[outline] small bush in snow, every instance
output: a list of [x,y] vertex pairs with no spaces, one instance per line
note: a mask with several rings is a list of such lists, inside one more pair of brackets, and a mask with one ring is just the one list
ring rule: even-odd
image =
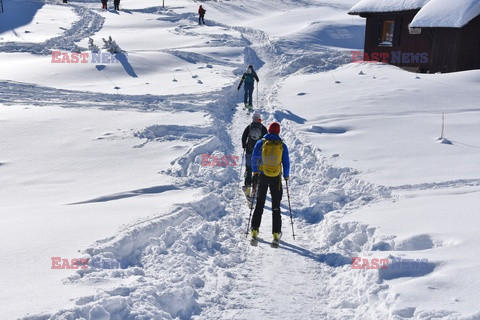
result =
[[108,40],[106,40],[103,38],[101,39],[105,42],[104,43],[103,49],[107,49],[108,52],[113,53],[118,53],[122,52],[121,48],[118,46],[114,40],[113,41],[110,35]]

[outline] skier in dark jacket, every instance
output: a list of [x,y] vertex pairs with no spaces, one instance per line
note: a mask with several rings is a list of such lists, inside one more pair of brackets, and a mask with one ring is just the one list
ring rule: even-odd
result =
[[267,134],[267,129],[262,123],[261,115],[257,112],[255,112],[252,117],[252,123],[247,126],[244,131],[242,137],[242,147],[245,152],[245,157],[246,169],[244,179],[244,184],[243,188],[245,193],[247,197],[250,197],[251,192],[252,176],[251,158],[254,147],[257,141]]
[[205,24],[204,18],[206,11],[203,7],[204,6],[200,5],[198,10],[199,18],[199,25],[203,24],[202,23],[202,21],[205,26]]
[[283,191],[281,178],[282,176],[282,166],[283,168],[283,176],[286,181],[289,177],[290,165],[288,148],[279,136],[280,130],[280,123],[272,122],[268,128],[268,134],[256,143],[252,156],[252,169],[254,176],[254,183],[258,178],[257,196],[257,200],[252,219],[251,228],[252,239],[256,239],[258,235],[267,194],[268,189],[270,189],[272,206],[272,232],[274,241],[278,242],[281,235],[281,229],[282,223],[281,219],[280,206]]
[[259,78],[254,70],[252,65],[249,65],[246,71],[243,75],[241,80],[236,90],[240,90],[241,87],[244,82],[244,104],[247,109],[251,109],[253,104],[252,102],[253,96],[254,87],[254,83],[255,79],[258,83],[259,82]]

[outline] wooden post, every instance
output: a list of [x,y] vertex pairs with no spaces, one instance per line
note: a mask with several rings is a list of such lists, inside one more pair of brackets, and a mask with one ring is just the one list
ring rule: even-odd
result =
[[444,113],[442,113],[442,122],[441,137],[439,138],[443,139],[444,137],[444,132],[445,122]]

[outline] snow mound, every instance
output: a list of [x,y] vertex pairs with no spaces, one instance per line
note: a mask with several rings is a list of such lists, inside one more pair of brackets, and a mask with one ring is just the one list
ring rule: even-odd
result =
[[[198,201],[178,208],[169,215],[151,219],[134,225],[112,239],[105,239],[86,251],[90,257],[90,269],[80,270],[77,275],[70,278],[70,282],[87,284],[110,283],[113,287],[95,297],[85,297],[77,301],[78,306],[72,309],[60,311],[51,317],[56,319],[70,315],[87,319],[111,319],[143,317],[167,319],[188,319],[201,311],[201,291],[208,291],[208,295],[222,296],[222,290],[214,295],[205,280],[216,276],[227,280],[225,290],[232,290],[227,281],[234,276],[227,273],[223,275],[223,270],[243,260],[242,256],[231,252],[240,250],[234,236],[223,219],[231,220],[221,199],[215,195],[209,195]],[[115,287],[116,279],[123,279],[132,284],[127,287],[120,285]]]
[[[299,217],[309,223],[314,224],[320,222],[327,213],[352,206],[358,206],[367,203],[376,199],[389,197],[389,193],[386,188],[368,183],[356,178],[358,172],[351,168],[339,168],[331,165],[321,151],[308,144],[300,142],[299,137],[303,133],[296,131],[285,120],[282,124],[286,133],[284,139],[289,147],[291,162],[291,174],[294,178],[291,182],[291,188],[296,196],[294,202]],[[326,128],[314,126],[313,130],[318,133],[325,133],[342,134],[347,129],[341,128]],[[311,179],[315,180],[315,184],[305,183]]]
[[396,279],[404,277],[421,277],[429,274],[433,272],[437,266],[437,264],[431,262],[419,260],[409,259],[400,259],[389,255],[389,260],[391,263],[387,265],[386,269],[379,268],[379,278],[385,280],[389,280]]

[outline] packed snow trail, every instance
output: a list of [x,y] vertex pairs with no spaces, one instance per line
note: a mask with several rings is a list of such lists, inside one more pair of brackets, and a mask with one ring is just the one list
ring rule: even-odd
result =
[[[320,152],[301,142],[286,128],[282,127],[287,145],[292,146],[290,155],[292,164],[290,192],[295,220],[296,241],[292,239],[286,191],[284,186],[284,194],[282,204],[283,236],[278,249],[271,248],[271,218],[270,203],[267,202],[263,216],[258,247],[250,247],[248,238],[241,237],[247,252],[246,262],[238,266],[233,273],[242,275],[236,281],[236,288],[230,291],[228,297],[231,307],[213,306],[207,311],[203,311],[199,319],[207,319],[209,314],[221,318],[244,319],[256,319],[275,318],[296,319],[299,314],[307,318],[335,319],[344,318],[360,318],[387,311],[381,298],[381,291],[387,287],[376,282],[374,274],[365,274],[353,275],[350,268],[352,253],[370,245],[369,237],[373,230],[367,231],[367,227],[355,224],[347,225],[339,225],[324,215],[331,211],[343,208],[347,211],[371,200],[389,196],[387,191],[355,179],[355,172],[348,169],[332,168],[322,157]],[[232,141],[239,141],[245,125],[251,120],[244,112],[238,111],[232,127],[238,128],[232,136]],[[319,202],[315,195],[323,189],[325,201]],[[243,231],[250,211],[245,207]],[[373,297],[367,298],[363,292],[374,292]],[[369,303],[369,299],[379,299],[378,303]]]
[[[219,167],[202,167],[202,153],[241,155],[240,138],[244,128],[251,122],[250,116],[237,105],[235,84],[210,93],[163,96],[143,96],[111,95],[51,89],[3,80],[1,103],[48,105],[88,108],[94,102],[96,107],[108,109],[126,108],[142,111],[206,111],[216,124],[208,128],[199,128],[193,132],[198,142],[185,154],[174,161],[172,167],[162,172],[180,178],[181,184],[203,189],[203,196],[195,202],[179,206],[169,214],[148,219],[131,225],[115,236],[100,240],[84,251],[94,264],[90,269],[80,271],[68,281],[74,284],[91,285],[101,284],[103,289],[96,294],[78,299],[75,307],[52,314],[31,316],[25,319],[251,319],[383,319],[394,309],[395,297],[387,293],[388,285],[379,281],[377,273],[353,272],[350,266],[351,256],[370,249],[376,241],[373,229],[358,223],[338,223],[337,218],[368,203],[391,197],[388,189],[362,181],[356,176],[357,172],[350,168],[332,167],[318,149],[303,141],[302,136],[288,121],[282,121],[282,136],[289,147],[292,165],[290,189],[297,241],[292,240],[285,190],[282,203],[283,223],[283,237],[278,250],[270,247],[271,214],[267,203],[262,221],[259,246],[251,247],[244,233],[249,212],[239,183],[242,179],[239,166]],[[294,43],[272,41],[266,33],[249,27],[235,27],[217,24],[241,32],[245,47],[244,65],[258,64],[261,89],[260,106],[265,125],[286,111],[276,109],[276,89],[283,76],[296,72],[330,71],[347,60],[347,53],[320,46],[298,52]],[[152,126],[137,136],[153,143],[164,136],[169,129],[179,132],[181,128]],[[8,45],[4,50],[31,50]],[[285,5],[294,8],[299,3],[286,1]],[[157,10],[145,8],[141,12],[148,13]],[[194,60],[196,54],[184,54]]]

